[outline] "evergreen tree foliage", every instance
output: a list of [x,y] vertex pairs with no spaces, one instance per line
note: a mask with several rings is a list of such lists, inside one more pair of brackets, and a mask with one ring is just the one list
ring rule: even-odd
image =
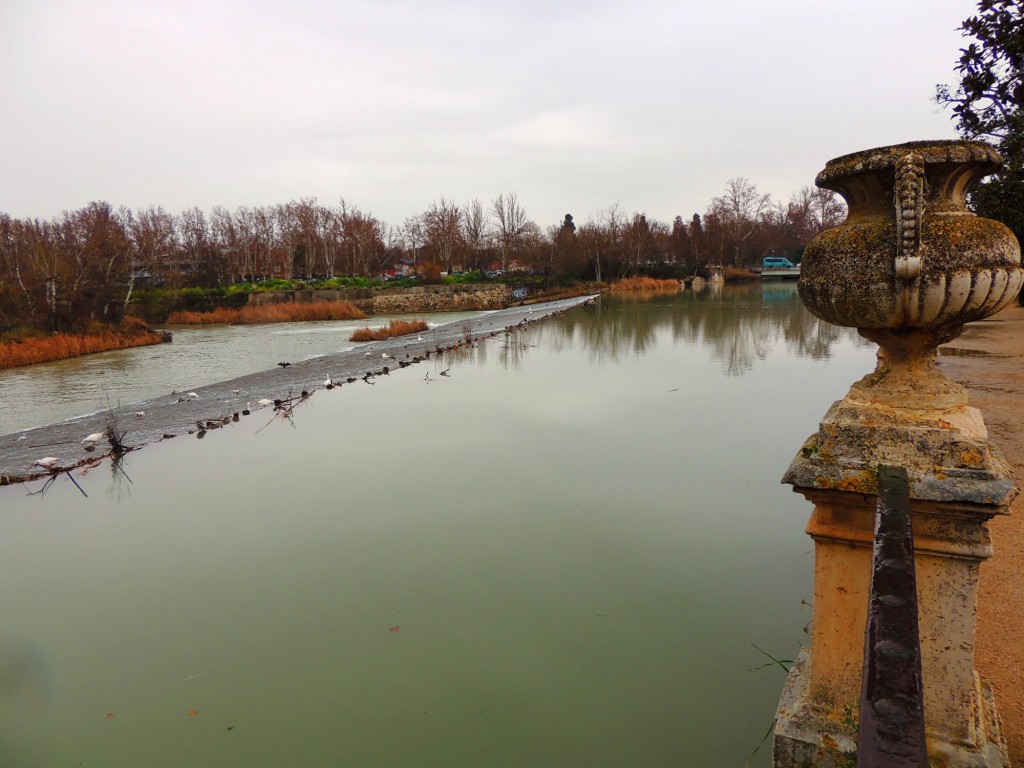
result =
[[1024,10],[1019,0],[979,0],[977,14],[967,19],[960,28],[966,38],[973,38],[962,50],[956,69],[960,81],[955,88],[945,85],[937,85],[936,102],[952,109],[958,132],[968,139],[984,139],[994,142],[1003,155],[1005,164],[1001,172],[980,184],[971,196],[970,205],[980,215],[1001,221],[1011,228],[1019,240],[1024,240],[1024,113],[1020,110],[1024,96]]

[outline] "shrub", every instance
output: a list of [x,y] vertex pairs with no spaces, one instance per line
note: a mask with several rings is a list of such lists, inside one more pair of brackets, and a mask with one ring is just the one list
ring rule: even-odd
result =
[[85,354],[156,344],[166,341],[165,337],[151,331],[144,323],[136,318],[130,318],[129,327],[115,330],[107,328],[97,333],[81,335],[58,333],[45,337],[32,337],[9,343],[0,343],[0,369],[9,368],[76,357]]
[[421,320],[410,321],[392,320],[388,325],[378,329],[365,328],[357,329],[350,338],[351,341],[362,342],[383,340],[389,338],[428,330],[428,324]]
[[284,303],[259,306],[247,306],[240,309],[219,308],[209,312],[197,312],[181,311],[172,313],[168,319],[168,324],[251,324],[285,322],[360,319],[367,317],[366,313],[349,302],[333,302],[325,301],[308,303]]
[[647,277],[637,277],[633,278],[627,278],[611,284],[611,292],[654,291],[678,291],[681,287],[680,281],[672,279],[659,279]]

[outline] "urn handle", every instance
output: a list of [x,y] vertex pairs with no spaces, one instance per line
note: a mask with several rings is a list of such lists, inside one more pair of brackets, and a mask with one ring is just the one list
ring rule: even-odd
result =
[[897,256],[895,262],[895,273],[898,278],[905,281],[912,281],[921,274],[923,248],[921,239],[925,200],[925,184],[924,159],[920,153],[911,151],[896,159],[895,168],[894,199],[896,219]]

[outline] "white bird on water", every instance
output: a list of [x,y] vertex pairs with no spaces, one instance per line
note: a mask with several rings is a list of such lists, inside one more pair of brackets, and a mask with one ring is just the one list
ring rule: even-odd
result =
[[187,393],[188,398],[191,399],[199,399],[199,395],[196,392],[192,391]]
[[262,407],[273,405],[273,400],[265,398],[258,400],[258,404]]
[[141,410],[135,412],[135,416],[138,420],[145,417],[145,412]]
[[46,457],[36,460],[33,464],[33,466],[37,465],[49,470],[56,469],[60,463],[60,459],[56,457]]

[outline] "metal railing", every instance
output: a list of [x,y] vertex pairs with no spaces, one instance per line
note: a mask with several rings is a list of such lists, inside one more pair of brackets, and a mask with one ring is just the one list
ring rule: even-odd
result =
[[878,470],[878,502],[875,520],[872,571],[867,621],[857,751],[857,768],[928,768],[925,739],[921,661],[913,539],[909,509],[909,485],[906,470],[900,467],[880,466]]

